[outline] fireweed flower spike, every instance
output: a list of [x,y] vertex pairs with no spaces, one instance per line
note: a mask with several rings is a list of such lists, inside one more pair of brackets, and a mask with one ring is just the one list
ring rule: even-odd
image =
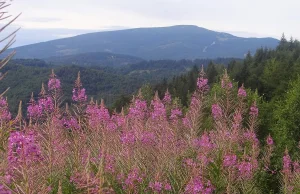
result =
[[245,88],[244,90],[244,85],[243,85],[239,88],[238,92],[238,96],[241,97],[246,97],[247,95]]
[[11,118],[11,112],[10,114],[7,101],[8,100],[3,97],[0,97],[0,120],[3,121],[9,121]]
[[171,104],[172,100],[171,95],[168,90],[167,88],[167,92],[166,90],[163,100],[163,102],[166,104]]
[[87,100],[87,96],[85,92],[85,88],[82,88],[82,85],[80,77],[80,72],[78,72],[78,74],[77,78],[75,82],[75,85],[72,92],[73,93],[72,100],[76,102],[85,102]]
[[221,107],[217,104],[213,104],[212,107],[212,114],[215,120],[216,119],[217,119],[221,117],[222,115],[222,111]]
[[221,81],[221,84],[222,88],[227,89],[231,89],[233,87],[232,82],[231,82],[227,73],[227,70],[225,69],[223,77]]
[[258,109],[256,105],[256,102],[254,102],[250,108],[250,113],[249,114],[256,117],[258,116]]
[[205,75],[204,69],[202,64],[202,68],[199,74],[199,76],[197,80],[197,89],[201,92],[207,92],[209,89],[208,83],[208,79],[204,78],[206,74]]
[[12,132],[8,140],[8,146],[9,144],[8,151],[8,159],[10,168],[17,167],[23,163],[25,163],[24,162],[28,164],[37,161],[41,160],[41,152],[39,146],[36,144],[34,135],[31,131],[27,134],[20,132],[16,131],[18,132]]
[[56,76],[54,72],[54,71],[53,69],[49,79],[48,84],[48,89],[49,91],[58,90],[61,88],[61,84],[60,80],[56,78]]
[[166,110],[164,105],[161,101],[158,96],[158,95],[157,91],[154,98],[151,102],[151,106],[153,107],[153,111],[152,111],[151,115],[153,119],[165,119],[166,117]]
[[29,104],[27,108],[28,116],[31,118],[36,119],[42,116],[43,110],[42,106],[40,104],[36,103],[35,99],[34,101],[33,93],[32,92],[31,98]]

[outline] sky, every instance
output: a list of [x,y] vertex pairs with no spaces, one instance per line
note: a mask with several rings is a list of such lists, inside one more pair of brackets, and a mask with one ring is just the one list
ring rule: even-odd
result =
[[11,6],[7,9],[10,14],[16,15],[22,11],[22,14],[11,28],[21,27],[22,28],[18,35],[17,46],[76,35],[89,32],[123,29],[141,27],[156,27],[178,25],[195,25],[212,30],[231,33],[238,36],[245,37],[269,37],[280,38],[283,32],[288,37],[292,36],[300,40],[300,12],[299,10],[300,4],[299,0],[256,0],[148,0],[13,0]]

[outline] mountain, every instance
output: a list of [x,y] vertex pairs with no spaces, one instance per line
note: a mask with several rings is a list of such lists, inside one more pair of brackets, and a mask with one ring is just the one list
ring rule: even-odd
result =
[[55,56],[59,56],[74,55],[82,53],[101,52],[109,52],[135,56],[141,58],[150,60],[167,59],[185,59],[206,58],[229,57],[243,58],[248,51],[255,52],[257,48],[264,47],[275,48],[278,44],[278,40],[273,38],[240,38],[227,33],[217,32],[196,26],[184,25],[179,26],[148,28],[140,28],[114,31],[110,31],[91,33],[80,35],[73,37],[60,39],[14,48],[17,51],[16,58],[36,58],[43,59]]
[[109,53],[105,52],[94,52],[90,53],[82,53],[74,55],[59,56],[55,56],[47,58],[44,60],[54,65],[70,65],[89,66],[111,66],[115,67],[122,66],[129,64],[134,64],[142,61],[143,59],[127,55]]

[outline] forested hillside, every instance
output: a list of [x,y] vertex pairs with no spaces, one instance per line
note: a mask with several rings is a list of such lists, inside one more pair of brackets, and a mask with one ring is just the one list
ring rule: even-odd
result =
[[[11,89],[6,93],[12,112],[16,114],[17,110],[17,104],[14,102],[21,100],[25,103],[28,103],[32,92],[36,95],[40,92],[41,84],[46,82],[51,71],[52,68],[62,81],[64,98],[66,102],[70,102],[71,98],[72,88],[74,84],[73,81],[76,77],[79,70],[82,74],[82,82],[86,87],[88,96],[92,96],[96,99],[104,99],[109,107],[111,106],[116,99],[122,95],[131,95],[144,84],[149,83],[153,84],[158,83],[162,80],[171,78],[176,75],[182,74],[189,71],[194,66],[199,66],[208,64],[211,60],[207,59],[199,60],[187,60],[175,61],[171,60],[149,61],[142,61],[138,63],[112,67],[108,63],[107,66],[87,66],[81,63],[77,65],[67,64],[58,66],[49,64],[42,60],[34,59],[17,59],[12,61],[2,70],[8,73],[6,77],[2,82],[0,86],[0,90],[5,90],[8,86]],[[213,60],[217,63],[228,64],[232,59],[220,59]]]
[[93,52],[89,53],[85,53],[74,55],[61,56],[45,58],[47,59],[44,60],[54,65],[59,65],[66,64],[70,65],[87,66],[106,67],[104,66],[117,67],[124,66],[128,64],[132,64],[137,63],[143,61],[143,59],[131,56],[104,52]]

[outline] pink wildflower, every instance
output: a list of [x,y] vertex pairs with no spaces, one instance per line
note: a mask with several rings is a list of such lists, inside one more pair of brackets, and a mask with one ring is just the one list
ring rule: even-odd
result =
[[243,86],[241,86],[238,91],[238,96],[242,97],[246,97],[247,95],[246,91]]
[[155,183],[151,182],[150,181],[149,186],[154,192],[158,192],[158,193],[162,191],[163,187],[163,184],[161,182],[157,181],[153,182]]
[[11,132],[8,142],[9,147],[8,148],[8,157],[9,165],[14,167],[17,166],[23,162],[29,163],[41,160],[41,153],[38,145],[36,144],[34,135],[31,133],[25,134],[22,132]]
[[79,125],[77,121],[74,117],[71,117],[69,118],[66,117],[62,119],[62,123],[65,128],[68,129],[79,129]]
[[33,118],[37,118],[41,117],[43,110],[42,106],[38,104],[32,104],[27,107],[28,116]]
[[223,161],[223,166],[226,167],[232,167],[236,165],[237,161],[237,156],[234,154],[229,155],[231,154],[227,155],[225,155]]
[[136,99],[133,103],[131,107],[129,109],[128,117],[131,118],[144,119],[146,114],[147,108],[147,102],[139,99]]
[[171,191],[172,189],[171,185],[169,183],[165,183],[164,188],[166,191]]
[[237,167],[239,171],[239,176],[243,178],[251,178],[253,173],[252,174],[253,167],[251,163],[252,162],[243,161],[241,162],[237,165]]
[[289,173],[290,175],[291,170],[291,166],[292,162],[290,157],[287,151],[286,151],[284,156],[283,157],[283,170],[282,170],[284,174],[288,175]]
[[84,88],[80,89],[76,88],[73,88],[72,94],[73,92],[72,100],[76,102],[85,102],[87,99],[87,95],[85,94],[85,90]]
[[55,78],[50,78],[48,82],[48,89],[49,91],[56,90],[60,89],[61,87],[61,83],[59,79]]
[[4,187],[1,183],[0,186],[0,193],[3,194],[12,194],[12,192]]
[[42,109],[48,112],[50,112],[54,110],[54,105],[51,97],[46,97],[48,98],[43,98],[39,99],[38,104],[41,108],[42,106]]
[[139,170],[136,168],[134,168],[127,176],[127,177],[124,182],[125,185],[123,186],[126,188],[133,188],[138,184],[140,184],[143,180],[143,179],[140,175]]
[[166,104],[170,104],[172,101],[171,95],[168,90],[165,92],[165,94],[163,100],[164,103]]
[[182,111],[178,108],[174,109],[171,110],[171,114],[170,118],[171,120],[175,120],[182,116]]
[[194,145],[195,147],[203,149],[208,150],[212,149],[214,146],[210,139],[209,135],[206,133],[204,133],[201,137],[200,139],[195,139],[194,141]]
[[136,140],[135,136],[133,132],[127,131],[128,132],[124,132],[121,136],[121,138],[120,138],[122,143],[125,144],[129,145],[130,144],[134,144],[134,143]]
[[214,119],[217,119],[221,117],[222,115],[222,111],[221,107],[217,104],[213,104],[212,107],[212,112]]
[[257,115],[258,117],[258,109],[255,102],[254,102],[250,109],[250,113],[249,114],[256,117]]
[[210,182],[211,181],[207,181],[206,185],[205,183],[200,177],[196,177],[196,178],[191,179],[189,183],[187,185],[185,189],[185,193],[190,194],[209,194],[213,193],[214,189]]
[[209,90],[208,81],[208,79],[204,79],[203,77],[199,77],[197,80],[197,86],[198,90],[201,90],[199,91],[205,92]]
[[153,107],[153,112],[152,110],[151,115],[152,119],[162,119],[166,118],[166,110],[164,104],[159,101],[161,100],[153,100],[152,99],[151,104]]
[[0,100],[0,120],[4,120],[7,121],[11,119],[11,113],[9,111],[7,100],[5,98],[1,97]]

